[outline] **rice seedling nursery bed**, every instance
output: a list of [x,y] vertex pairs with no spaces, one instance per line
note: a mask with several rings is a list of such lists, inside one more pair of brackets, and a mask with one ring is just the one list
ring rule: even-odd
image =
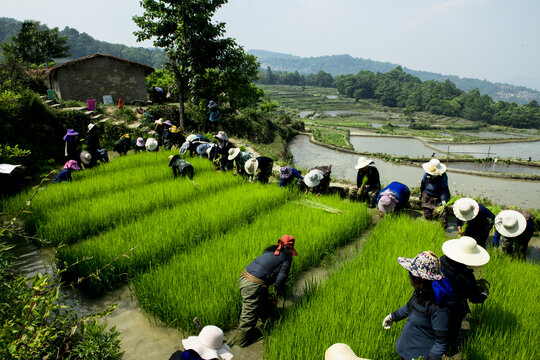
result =
[[295,246],[300,255],[294,258],[289,280],[294,280],[300,272],[311,266],[317,265],[328,253],[356,238],[371,225],[371,215],[363,204],[346,202],[338,197],[318,198],[284,203],[276,209],[258,217],[253,223],[246,223],[242,226],[225,234],[215,232],[213,237],[205,242],[176,256],[166,264],[155,268],[137,278],[135,282],[135,292],[140,303],[149,313],[154,314],[167,324],[184,329],[193,328],[192,320],[196,315],[204,324],[214,324],[226,329],[234,327],[241,309],[241,300],[238,290],[238,279],[242,269],[284,234],[293,235],[296,239]]
[[[358,256],[335,271],[326,283],[310,291],[288,314],[265,343],[264,358],[269,360],[286,359],[321,359],[326,348],[337,342],[348,343],[359,356],[372,359],[397,359],[394,346],[405,321],[394,324],[388,332],[381,327],[382,318],[407,302],[412,293],[407,273],[396,261],[398,256],[412,257],[424,250],[432,250],[442,256],[441,245],[446,239],[440,225],[423,221],[415,221],[407,217],[387,217],[379,223],[364,245]],[[538,342],[540,326],[538,321],[539,311],[537,306],[539,273],[537,265],[510,259],[503,255],[493,254],[490,263],[478,272],[478,276],[487,278],[492,284],[490,296],[484,305],[472,305],[471,330],[462,352],[463,359],[528,359],[539,358]]]

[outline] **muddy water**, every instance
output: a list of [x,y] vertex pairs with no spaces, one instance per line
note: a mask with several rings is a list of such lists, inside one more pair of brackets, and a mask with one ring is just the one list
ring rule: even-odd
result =
[[540,160],[540,141],[532,141],[530,142],[515,142],[486,144],[450,144],[430,142],[430,145],[440,149],[444,152],[450,151],[450,153],[471,155],[476,158],[483,158],[490,157],[495,158],[495,157],[507,159],[520,159],[525,160],[531,157],[532,160]]
[[418,157],[423,157],[421,156],[429,157],[435,151],[432,149],[427,147],[419,140],[412,138],[401,138],[377,136],[350,136],[350,141],[356,151],[363,152],[380,153],[384,153],[403,156]]
[[[489,178],[448,172],[450,190],[454,194],[458,193],[473,196],[482,195],[497,203],[509,206],[540,209],[540,182],[519,180]],[[332,164],[332,174],[334,178],[356,181],[357,172],[354,168],[359,155],[344,153],[311,143],[307,135],[298,135],[289,144],[289,149],[292,154],[295,165],[302,168],[310,168],[314,166]],[[375,163],[380,173],[382,183],[387,184],[393,181],[399,181],[411,187],[418,187],[424,172],[420,166],[416,167],[395,164],[376,159]]]
[[494,163],[485,163],[463,162],[452,162],[447,165],[454,169],[470,170],[497,173],[527,174],[530,175],[540,175],[540,167],[527,166],[523,165],[508,164],[500,162]]

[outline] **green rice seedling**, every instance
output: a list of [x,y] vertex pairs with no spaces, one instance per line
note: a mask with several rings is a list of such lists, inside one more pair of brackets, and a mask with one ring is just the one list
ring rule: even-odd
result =
[[359,356],[374,359],[396,359],[394,345],[405,321],[396,324],[387,332],[381,326],[383,317],[407,303],[413,288],[409,285],[408,274],[396,261],[398,256],[412,257],[424,250],[432,250],[440,254],[440,247],[445,239],[444,231],[438,224],[424,221],[415,221],[405,216],[386,216],[377,226],[364,244],[362,250],[353,260],[340,266],[325,283],[314,289],[290,310],[285,318],[276,326],[265,344],[264,359],[321,359],[326,349],[331,345],[338,342],[349,344]]
[[178,255],[166,264],[154,268],[136,279],[134,289],[139,302],[144,309],[168,324],[184,329],[193,328],[192,318],[196,316],[204,323],[217,325],[226,329],[233,327],[237,320],[242,305],[238,289],[238,279],[243,269],[267,247],[276,243],[283,234],[295,235],[296,240],[295,247],[300,255],[294,259],[289,278],[292,282],[306,268],[319,264],[327,254],[356,238],[371,225],[371,217],[365,205],[344,201],[337,197],[310,197],[310,201],[290,202],[260,217],[251,224],[246,224],[234,231],[223,234],[217,233],[203,244]]
[[85,237],[97,234],[112,227],[135,220],[139,217],[158,209],[171,207],[181,202],[201,194],[216,191],[224,186],[231,186],[235,183],[240,184],[239,180],[229,175],[225,176],[215,173],[210,173],[197,179],[198,186],[197,188],[187,179],[180,180],[171,178],[167,181],[161,182],[110,194],[96,199],[89,199],[72,203],[55,211],[50,211],[42,216],[36,225],[38,238],[49,240],[51,245],[56,245],[75,242]]
[[540,309],[538,305],[539,294],[540,272],[538,265],[510,257],[495,250],[491,255],[490,262],[483,267],[481,276],[486,278],[491,282],[490,295],[483,305],[474,307],[470,321],[471,329],[463,348],[464,359],[540,359],[540,348],[538,344],[540,337]]
[[[169,209],[163,209],[140,218],[135,222],[119,226],[109,232],[74,245],[59,249],[57,256],[59,267],[67,267],[66,275],[73,279],[92,276],[81,284],[82,290],[93,295],[99,295],[106,291],[117,287],[127,279],[150,267],[163,263],[174,255],[203,242],[215,234],[221,234],[252,221],[255,217],[278,205],[286,202],[294,194],[274,186],[266,186],[258,184],[249,184],[233,187],[221,181],[218,185],[221,191],[217,193],[206,190],[200,196],[188,199]],[[214,175],[239,182],[242,180],[221,172]]]

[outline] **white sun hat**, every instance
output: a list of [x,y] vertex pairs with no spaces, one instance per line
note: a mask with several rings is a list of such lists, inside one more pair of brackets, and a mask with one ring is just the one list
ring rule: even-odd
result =
[[228,152],[228,160],[233,160],[237,157],[240,152],[240,149],[238,148],[230,148]]
[[440,163],[440,160],[434,158],[429,161],[429,162],[421,164],[425,172],[431,175],[442,175],[446,170],[446,165]]
[[495,221],[495,227],[498,232],[502,235],[506,237],[515,237],[520,235],[526,229],[527,225],[527,221],[524,215],[517,211],[513,210],[503,210],[496,216]]
[[88,127],[88,131],[91,131],[96,125],[97,124],[91,123],[86,127]]
[[244,166],[244,168],[247,174],[252,175],[255,173],[258,167],[258,161],[255,159],[257,158],[251,158],[247,160]]
[[145,146],[148,151],[153,151],[157,149],[158,145],[158,143],[156,139],[152,138],[148,138],[146,141]]
[[355,169],[361,169],[369,165],[374,163],[375,162],[371,159],[369,159],[363,156],[359,158],[356,167],[355,165]]
[[490,256],[484,248],[478,245],[475,239],[464,235],[463,237],[446,241],[442,246],[443,253],[451,259],[460,263],[471,266],[481,266],[489,262]]
[[224,337],[223,331],[218,326],[210,325],[205,327],[200,331],[199,336],[191,336],[181,341],[186,350],[194,350],[201,358],[206,360],[217,359],[230,360],[233,356],[228,345],[223,343]]
[[340,343],[336,343],[331,346],[326,350],[325,355],[325,360],[364,360],[366,359],[358,357],[350,347],[346,344]]
[[303,179],[305,184],[309,187],[315,187],[319,185],[321,181],[324,177],[324,173],[320,170],[318,169],[314,169],[309,171]]
[[224,131],[219,131],[218,134],[214,135],[215,138],[225,141],[229,141],[229,139],[227,135]]
[[478,214],[479,210],[479,206],[477,202],[473,199],[469,198],[461,198],[456,200],[453,206],[453,211],[455,216],[460,220],[465,221],[469,221],[475,218]]
[[91,160],[92,156],[88,151],[82,151],[80,154],[80,158],[84,165],[89,165]]

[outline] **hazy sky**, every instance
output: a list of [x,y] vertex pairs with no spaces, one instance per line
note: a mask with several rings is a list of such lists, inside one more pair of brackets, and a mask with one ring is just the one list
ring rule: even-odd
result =
[[[414,69],[528,86],[540,90],[540,0],[400,0],[231,0],[215,14],[217,19],[226,22],[227,35],[234,38],[246,49],[261,49],[303,56],[315,56],[343,54],[400,64]],[[142,14],[138,0],[95,0],[90,2],[69,0],[1,0],[0,16],[22,20],[31,19],[40,21],[51,27],[69,26],[100,40],[134,46],[151,46],[151,43],[137,44],[132,32],[138,29],[130,17]]]

